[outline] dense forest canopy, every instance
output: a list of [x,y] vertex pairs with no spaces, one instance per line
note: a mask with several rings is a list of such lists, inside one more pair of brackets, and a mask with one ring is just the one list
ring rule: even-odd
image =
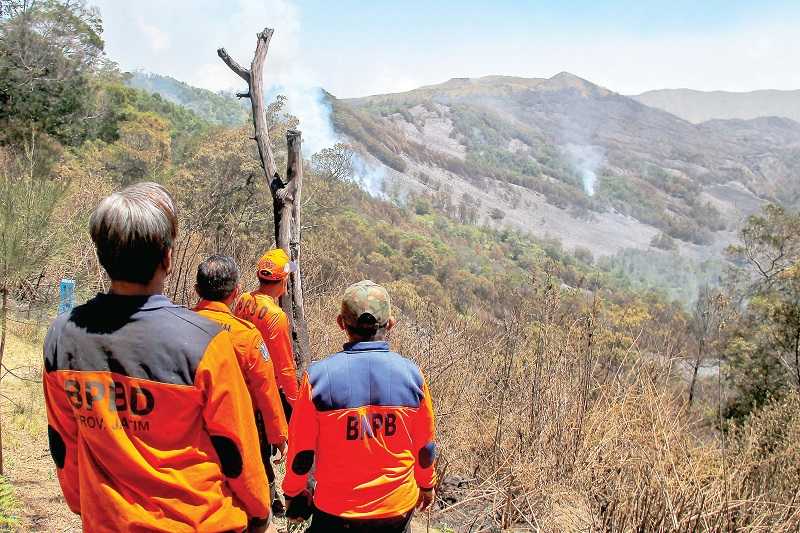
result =
[[[629,279],[613,260],[596,261],[588,251],[566,252],[557,240],[537,239],[504,226],[502,210],[479,225],[473,197],[448,198],[410,193],[392,200],[373,197],[360,187],[352,148],[341,143],[311,156],[306,164],[303,212],[304,279],[314,358],[323,357],[340,341],[333,319],[340,290],[351,282],[368,277],[389,287],[401,321],[392,342],[421,365],[430,381],[440,419],[442,486],[437,521],[453,524],[473,520],[488,527],[527,527],[541,520],[551,529],[610,524],[651,529],[670,522],[678,527],[759,524],[779,528],[798,521],[800,346],[800,214],[774,205],[747,220],[726,256],[704,267],[716,286],[696,283],[691,307]],[[75,278],[80,299],[108,288],[86,231],[87,216],[102,196],[134,181],[151,180],[165,184],[179,202],[180,228],[167,294],[179,303],[192,304],[195,266],[212,252],[233,255],[252,284],[252,264],[272,243],[272,208],[249,125],[241,125],[241,105],[218,94],[192,109],[125,83],[129,80],[103,52],[102,22],[97,11],[81,0],[3,2],[0,24],[0,264],[3,316],[52,317],[59,279]],[[459,125],[483,133],[469,138],[478,160],[462,162],[478,174],[498,173],[527,187],[531,169],[511,155],[488,149],[481,139],[510,132],[480,129],[491,119],[456,108]],[[279,148],[288,128],[302,127],[281,96],[268,105],[270,136]],[[333,119],[368,140],[370,129],[382,127],[364,109],[341,107]],[[546,195],[577,189],[580,181],[551,153],[551,170],[564,176]],[[389,165],[403,167],[405,159],[377,144],[370,148],[385,156]],[[666,226],[657,246],[667,248],[676,232]],[[625,186],[606,175],[603,191]],[[713,230],[718,222],[710,211],[702,226]],[[3,319],[3,336],[21,334]],[[286,151],[276,150],[278,168],[285,167]],[[236,110],[237,116],[219,117],[224,109]]]

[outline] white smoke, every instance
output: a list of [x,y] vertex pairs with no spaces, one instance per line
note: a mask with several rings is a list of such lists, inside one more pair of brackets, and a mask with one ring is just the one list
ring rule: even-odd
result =
[[[322,89],[320,75],[302,61],[305,46],[313,45],[313,41],[303,34],[300,13],[295,3],[289,0],[241,0],[236,4],[239,10],[235,17],[236,27],[242,29],[228,50],[234,58],[245,64],[251,59],[256,42],[255,34],[266,26],[275,28],[264,69],[265,98],[267,104],[280,94],[286,96],[287,100],[285,111],[299,119],[298,129],[302,132],[303,157],[308,158],[324,149],[346,140],[336,133],[333,127],[331,106]],[[384,187],[385,171],[380,164],[369,162],[356,153],[353,157],[354,178],[367,192],[376,197],[385,198]],[[219,62],[214,64],[213,70],[227,67]]]
[[602,147],[593,145],[587,145],[567,144],[564,149],[572,166],[582,179],[584,191],[591,197],[595,194],[597,178],[597,173],[605,163],[605,151]]
[[302,149],[304,157],[309,158],[314,154],[337,143],[342,142],[342,138],[334,130],[331,118],[332,111],[323,91],[319,87],[307,86],[297,83],[289,85],[275,85],[270,88],[265,97],[267,104],[279,95],[287,96],[287,107],[285,111],[299,119],[299,128],[302,132]]
[[354,173],[354,178],[359,185],[373,197],[386,200],[389,198],[386,192],[386,168],[378,162],[370,163],[356,152],[353,158],[352,165]]

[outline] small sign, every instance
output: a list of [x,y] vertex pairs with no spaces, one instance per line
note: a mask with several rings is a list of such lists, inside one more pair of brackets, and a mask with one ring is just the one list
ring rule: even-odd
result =
[[73,308],[75,304],[75,280],[67,279],[62,279],[59,288],[59,295],[60,293],[58,312],[59,315],[70,312]]

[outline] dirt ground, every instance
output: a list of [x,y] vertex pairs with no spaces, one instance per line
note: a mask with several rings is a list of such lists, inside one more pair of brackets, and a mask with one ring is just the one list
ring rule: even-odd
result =
[[19,520],[18,531],[31,532],[81,532],[80,518],[70,512],[62,496],[49,450],[47,439],[47,427],[40,380],[42,331],[38,328],[16,323],[9,328],[15,333],[9,337],[4,362],[0,408],[2,414],[5,473],[14,488],[16,498],[19,503],[17,514]]

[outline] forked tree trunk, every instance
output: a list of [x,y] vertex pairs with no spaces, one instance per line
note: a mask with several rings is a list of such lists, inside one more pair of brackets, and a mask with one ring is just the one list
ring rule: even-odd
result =
[[243,68],[222,48],[218,49],[218,55],[228,66],[248,84],[248,91],[237,96],[250,98],[254,125],[254,139],[257,144],[262,168],[273,198],[275,234],[276,245],[284,250],[297,264],[297,270],[291,275],[287,295],[281,299],[281,305],[290,320],[294,355],[299,372],[303,371],[310,362],[307,326],[304,315],[300,263],[300,226],[299,222],[300,194],[302,183],[302,157],[300,153],[301,139],[300,131],[287,131],[288,154],[286,182],[282,180],[277,170],[270,142],[263,95],[263,69],[270,41],[274,31],[268,27],[258,34],[256,50],[249,70]]

